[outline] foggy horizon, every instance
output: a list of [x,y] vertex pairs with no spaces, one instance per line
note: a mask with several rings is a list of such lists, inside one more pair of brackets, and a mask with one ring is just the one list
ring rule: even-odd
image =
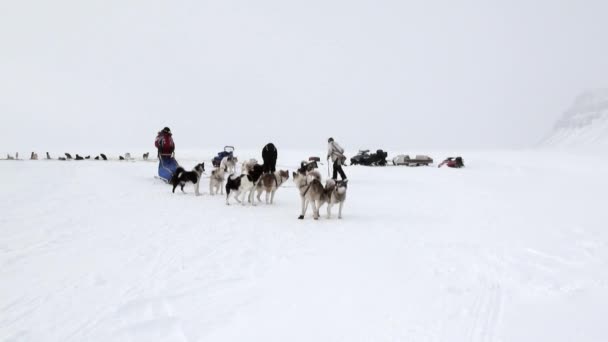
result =
[[479,2],[475,1],[311,1],[299,4],[268,0],[252,3],[237,0],[226,2],[164,2],[160,3],[107,1],[6,2],[0,6],[0,124],[4,129],[4,152],[39,152],[67,149],[73,151],[104,147],[110,150],[146,148],[152,151],[155,134],[166,125],[174,132],[177,149],[220,149],[225,145],[254,149],[273,141],[280,148],[323,148],[331,135],[348,150],[387,148],[519,148],[533,145],[543,138],[582,91],[608,86],[607,46],[602,44],[608,25],[604,18],[608,4],[598,1]]

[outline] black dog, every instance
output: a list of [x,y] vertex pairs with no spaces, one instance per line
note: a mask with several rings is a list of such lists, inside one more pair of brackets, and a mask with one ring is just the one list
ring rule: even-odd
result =
[[101,155],[100,153],[100,155],[103,160],[107,160],[107,159],[106,155],[102,153]]
[[195,193],[198,197],[200,195],[199,190],[200,180],[202,175],[205,170],[204,167],[204,162],[195,166],[192,171],[187,171],[182,167],[178,167],[175,172],[174,172],[170,182],[173,186],[172,192],[174,193],[177,186],[180,185],[181,187],[181,191],[184,192],[184,187],[186,183],[190,182],[195,185]]

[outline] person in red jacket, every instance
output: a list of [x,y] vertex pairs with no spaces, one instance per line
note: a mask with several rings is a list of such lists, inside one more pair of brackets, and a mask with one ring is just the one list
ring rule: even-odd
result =
[[169,127],[164,127],[158,134],[155,140],[155,145],[158,151],[158,157],[172,157],[175,149],[175,144],[173,140],[171,131],[170,131]]
[[155,146],[158,152],[157,157],[158,155],[159,163],[158,172],[159,178],[163,179],[165,182],[169,182],[173,174],[176,170],[179,165],[175,158],[174,159],[175,144],[173,140],[171,131],[168,127],[164,127],[158,134],[155,140]]

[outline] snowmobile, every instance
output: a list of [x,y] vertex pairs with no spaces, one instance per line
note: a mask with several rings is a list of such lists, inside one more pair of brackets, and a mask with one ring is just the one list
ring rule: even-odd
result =
[[212,165],[215,167],[219,167],[222,160],[226,157],[232,157],[235,149],[233,146],[225,146],[223,151],[219,152],[212,160]]
[[438,165],[439,168],[445,165],[452,168],[460,168],[464,167],[464,165],[462,157],[458,156],[460,157],[450,157],[446,158],[443,162]]
[[360,150],[358,154],[350,159],[352,165],[378,166],[384,166],[387,164],[386,159],[388,153],[380,149],[373,153],[369,154],[369,150]]

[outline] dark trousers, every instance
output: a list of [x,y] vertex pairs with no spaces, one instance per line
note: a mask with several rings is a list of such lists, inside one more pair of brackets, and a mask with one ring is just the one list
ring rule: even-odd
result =
[[335,180],[337,180],[337,177],[338,173],[339,173],[342,180],[346,179],[347,178],[342,168],[342,166],[340,161],[338,158],[333,164],[333,177],[331,177]]

